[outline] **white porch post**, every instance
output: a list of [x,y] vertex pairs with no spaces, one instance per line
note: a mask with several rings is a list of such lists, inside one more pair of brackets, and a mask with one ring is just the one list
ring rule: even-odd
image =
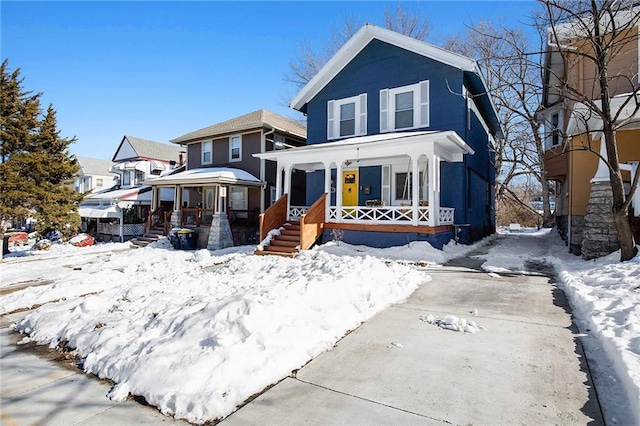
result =
[[120,211],[120,218],[119,234],[121,244],[123,241],[124,243],[124,211],[123,209],[119,209]]
[[325,177],[325,181],[324,190],[328,198],[325,203],[325,220],[328,220],[329,216],[329,211],[331,191],[331,162],[327,163],[324,163]]
[[278,161],[277,165],[276,182],[276,200],[280,199],[282,195],[282,170],[283,166]]
[[179,184],[175,186],[174,199],[175,201],[173,210],[175,211],[179,211],[181,210],[182,202],[182,188]]
[[341,159],[337,162],[336,183],[336,208],[337,216],[336,218],[338,222],[342,222],[342,206],[343,200],[342,202],[343,182],[343,160]]
[[435,226],[439,225],[440,195],[440,157],[435,154],[433,145],[430,145],[427,150],[429,176],[428,180],[429,190],[428,194],[429,210],[429,226]]
[[287,208],[286,213],[287,221],[289,218],[289,214],[291,203],[291,175],[293,168],[291,165],[287,165],[287,168],[285,169],[284,182],[284,193],[288,194],[287,201]]
[[418,163],[419,157],[417,154],[411,157],[411,161],[412,167],[411,166],[412,178],[412,195],[411,193],[412,201],[412,224],[417,227],[418,223],[418,218],[419,196],[419,170]]

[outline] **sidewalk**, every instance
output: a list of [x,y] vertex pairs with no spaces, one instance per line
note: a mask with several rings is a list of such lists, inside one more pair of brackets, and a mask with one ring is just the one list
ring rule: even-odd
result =
[[[434,270],[432,282],[422,285],[406,303],[388,308],[340,341],[334,349],[319,356],[291,377],[285,379],[223,421],[224,425],[290,424],[493,424],[603,424],[600,409],[586,364],[584,354],[563,293],[554,287],[546,277],[514,275],[497,279],[482,272],[458,267],[448,266]],[[487,328],[474,334],[442,330],[419,319],[430,314],[440,317],[451,314],[474,321]]]
[[[224,420],[225,425],[416,424],[603,424],[599,406],[586,364],[585,357],[564,296],[546,277],[513,275],[493,277],[484,272],[461,267],[466,261],[456,260],[455,265],[431,269],[433,280],[422,285],[406,303],[387,308],[340,341],[333,350],[322,354],[294,374],[274,386]],[[155,409],[130,400],[118,404],[105,398],[111,384],[81,373],[73,364],[47,360],[57,352],[15,345],[20,336],[7,330],[8,325],[22,317],[25,313],[0,317],[0,423],[7,425],[41,424],[46,425],[87,425],[183,423],[162,415]],[[486,329],[473,334],[442,330],[420,319],[430,314],[440,317],[454,315],[475,321]]]
[[26,348],[16,344],[21,337],[7,328],[10,324],[25,316],[25,313],[0,317],[0,423],[7,426],[35,424],[42,425],[112,425],[117,424],[124,425],[189,424],[182,422],[178,422],[158,412],[155,408],[142,405],[134,401],[129,400],[119,403],[111,401],[105,396],[111,387],[109,383],[84,374],[71,363],[50,360],[56,353],[45,348]]

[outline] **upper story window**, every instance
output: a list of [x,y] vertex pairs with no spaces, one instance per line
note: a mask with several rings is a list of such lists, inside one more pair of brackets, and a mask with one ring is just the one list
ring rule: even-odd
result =
[[367,131],[367,95],[365,93],[353,97],[337,100],[330,100],[327,105],[328,110],[327,131],[327,139],[334,139],[352,136],[366,135]]
[[212,141],[203,141],[201,147],[202,145],[201,156],[201,163],[204,164],[211,164],[212,162]]
[[137,185],[142,184],[142,183],[144,180],[145,176],[144,172],[139,170],[135,170],[135,177],[134,184]]
[[242,139],[240,134],[235,136],[231,136],[230,139],[229,162],[234,162],[241,161],[242,157]]
[[545,144],[547,149],[559,146],[563,142],[562,131],[562,111],[556,111],[547,116],[544,124],[545,132]]
[[429,81],[427,80],[415,84],[391,89],[384,89],[380,91],[380,132],[409,129],[420,128],[429,126]]
[[130,171],[126,170],[124,170],[122,176],[122,184],[123,186],[127,186],[131,185],[131,180]]
[[101,187],[105,184],[104,183],[102,178],[97,178],[96,181],[96,185],[97,187]]
[[275,135],[274,138],[274,150],[281,150],[286,148],[285,143],[285,137],[281,135]]

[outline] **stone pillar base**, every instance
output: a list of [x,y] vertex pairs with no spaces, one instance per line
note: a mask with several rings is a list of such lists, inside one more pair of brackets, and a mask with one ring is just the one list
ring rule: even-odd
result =
[[608,181],[595,181],[591,183],[591,190],[584,230],[583,234],[582,251],[581,249],[583,259],[587,260],[605,256],[619,249],[619,243],[617,235],[617,231],[613,217],[612,208],[612,190]]
[[212,250],[216,250],[234,246],[231,230],[226,213],[213,214],[209,235],[207,249]]

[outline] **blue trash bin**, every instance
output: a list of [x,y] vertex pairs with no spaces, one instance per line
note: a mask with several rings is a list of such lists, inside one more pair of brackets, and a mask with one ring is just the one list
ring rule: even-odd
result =
[[170,231],[169,238],[172,245],[175,250],[180,250],[181,248],[181,244],[177,232],[182,229],[178,228],[175,228]]

